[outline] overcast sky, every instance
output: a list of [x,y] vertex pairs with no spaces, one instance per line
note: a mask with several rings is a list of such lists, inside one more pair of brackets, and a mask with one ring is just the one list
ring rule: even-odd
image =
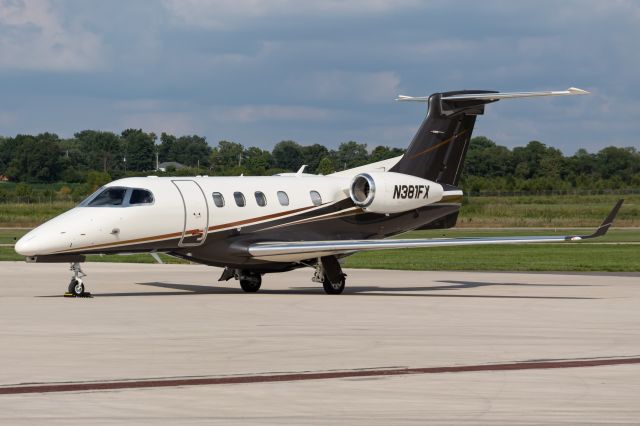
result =
[[489,106],[473,132],[513,148],[536,139],[572,154],[580,147],[593,151],[609,145],[640,147],[640,1],[465,1],[359,0],[350,1],[238,0],[95,1],[81,0],[0,0],[0,135],[54,131],[65,138],[84,128],[120,131],[128,126],[149,131],[204,135],[213,146],[222,139],[269,148],[282,139],[292,139],[304,144],[320,143],[332,147],[348,140],[405,148],[424,115],[423,105],[393,102],[396,94],[421,95],[455,89],[485,89],[505,91],[563,89],[573,86],[592,91],[590,96],[550,99],[506,100]]

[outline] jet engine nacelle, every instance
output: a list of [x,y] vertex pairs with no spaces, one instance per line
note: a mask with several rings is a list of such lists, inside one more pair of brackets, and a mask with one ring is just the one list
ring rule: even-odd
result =
[[441,200],[443,195],[443,188],[440,184],[424,179],[410,175],[392,172],[370,172],[358,174],[354,177],[349,188],[350,197],[356,205],[368,212],[377,213],[396,213],[415,209]]

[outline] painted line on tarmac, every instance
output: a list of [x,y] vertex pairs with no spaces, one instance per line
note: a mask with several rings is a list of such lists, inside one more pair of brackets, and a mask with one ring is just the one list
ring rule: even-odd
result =
[[360,369],[356,370],[289,373],[237,376],[177,378],[117,381],[45,383],[20,385],[0,386],[0,395],[64,392],[73,392],[130,389],[190,386],[242,384],[280,382],[367,377],[400,376],[405,375],[497,371],[507,371],[608,366],[619,365],[640,364],[640,357],[625,357],[623,358],[605,358],[571,359],[530,361],[495,364],[487,364],[439,367],[409,368]]

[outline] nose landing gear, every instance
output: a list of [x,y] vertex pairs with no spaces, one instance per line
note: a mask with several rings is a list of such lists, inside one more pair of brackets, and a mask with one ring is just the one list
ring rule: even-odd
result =
[[63,295],[66,297],[92,297],[90,292],[85,292],[85,288],[84,283],[82,278],[86,277],[86,274],[82,270],[79,262],[72,262],[70,268],[73,274],[66,293]]

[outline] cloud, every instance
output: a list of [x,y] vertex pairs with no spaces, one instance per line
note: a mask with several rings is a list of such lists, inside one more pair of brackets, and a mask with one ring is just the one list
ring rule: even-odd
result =
[[325,121],[334,116],[334,112],[330,110],[326,109],[294,105],[243,105],[241,106],[217,107],[212,108],[209,115],[211,119],[216,121],[240,123],[250,123],[262,121]]
[[280,0],[165,0],[164,4],[167,10],[172,16],[174,24],[213,29],[230,29],[236,27],[244,22],[258,18],[309,17],[320,15],[365,15],[378,14],[397,9],[402,9],[420,4],[418,0],[334,0],[312,1]]
[[308,99],[312,97],[319,100],[356,101],[369,103],[384,102],[390,102],[400,91],[400,77],[393,71],[369,72],[362,72],[334,70],[313,71],[305,75],[292,77],[284,84],[290,87],[291,91]]
[[483,134],[511,147],[535,138],[571,153],[581,146],[597,149],[615,141],[639,147],[640,122],[638,112],[640,61],[636,46],[640,36],[640,4],[636,1],[567,0],[561,3],[546,1],[464,1],[453,4],[443,0],[417,1],[367,0],[337,1],[180,0],[111,2],[97,0],[0,0],[0,80],[3,86],[0,110],[12,113],[0,117],[3,134],[50,130],[66,136],[83,127],[121,130],[124,125],[158,131],[201,133],[213,142],[219,137],[251,145],[269,146],[276,140],[293,138],[302,143],[322,143],[332,147],[345,140],[404,147],[424,116],[424,105],[393,103],[396,94],[425,95],[438,91],[462,89],[527,90],[563,89],[572,85],[592,91],[594,95],[576,98],[502,101],[487,108],[486,116],[479,117],[475,135]]
[[14,126],[18,121],[18,116],[14,112],[8,111],[0,111],[0,126],[5,127]]
[[54,10],[50,1],[0,0],[0,68],[9,69],[47,71],[84,71],[94,69],[100,65],[101,61],[100,53],[101,49],[100,39],[94,34],[75,26],[67,28],[63,25]]

